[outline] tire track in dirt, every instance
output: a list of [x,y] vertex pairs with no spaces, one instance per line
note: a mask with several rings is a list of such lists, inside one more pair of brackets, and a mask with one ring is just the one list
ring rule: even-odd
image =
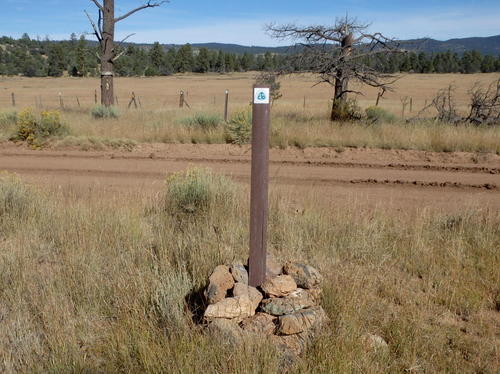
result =
[[[445,165],[417,164],[391,163],[384,164],[380,163],[366,163],[346,162],[324,161],[306,160],[302,161],[288,160],[270,160],[271,165],[309,166],[320,167],[343,168],[380,169],[427,171],[465,173],[491,174],[495,175],[500,173],[500,168],[494,167],[453,165],[455,166]],[[0,156],[5,157],[47,158],[87,159],[145,160],[158,160],[176,162],[184,162],[188,163],[193,162],[225,164],[223,163],[244,164],[250,164],[250,158],[228,158],[178,157],[170,157],[151,155],[120,155],[108,154],[92,155],[68,154],[64,153],[60,154],[54,153],[46,154],[42,153],[36,154],[28,153],[10,153],[0,153]]]

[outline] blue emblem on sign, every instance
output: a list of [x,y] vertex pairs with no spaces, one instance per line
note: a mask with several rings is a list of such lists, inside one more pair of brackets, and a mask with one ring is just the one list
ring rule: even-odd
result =
[[260,92],[257,98],[257,99],[262,101],[266,100],[266,96],[264,92]]

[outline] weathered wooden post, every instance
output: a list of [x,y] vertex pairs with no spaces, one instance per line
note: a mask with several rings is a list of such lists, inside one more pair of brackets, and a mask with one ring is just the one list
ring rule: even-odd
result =
[[59,98],[60,108],[63,109],[64,109],[64,105],[63,101],[62,94],[63,93],[59,92]]
[[252,144],[251,185],[250,228],[249,285],[255,287],[261,286],[265,280],[266,272],[267,233],[268,215],[268,185],[269,163],[269,138],[270,116],[270,86],[254,85],[253,103]]
[[97,105],[98,100],[97,91],[96,89],[94,93],[95,104]]
[[179,108],[183,108],[184,104],[184,91],[181,91],[180,93],[179,104]]
[[12,104],[12,106],[14,107],[16,106],[15,95],[13,91],[11,94]]
[[227,122],[228,118],[228,112],[229,94],[229,90],[226,90],[225,93],[225,102],[224,117],[224,121]]
[[137,105],[135,93],[133,92],[132,91],[131,98],[128,105],[128,108],[129,110],[133,102],[136,110],[137,109]]
[[80,102],[78,96],[76,96],[76,98],[77,104],[79,108],[81,107]]

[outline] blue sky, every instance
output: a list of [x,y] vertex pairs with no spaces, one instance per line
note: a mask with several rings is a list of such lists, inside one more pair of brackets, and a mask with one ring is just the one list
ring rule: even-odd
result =
[[[139,42],[186,43],[215,42],[270,46],[287,43],[273,40],[263,31],[264,25],[271,22],[283,23],[294,22],[301,24],[328,24],[334,22],[335,18],[348,13],[362,21],[372,24],[372,29],[400,39],[430,37],[442,40],[453,38],[500,35],[500,0],[420,0],[405,1],[383,0],[379,1],[361,0],[223,0],[173,0],[160,8],[143,11],[117,24],[117,37],[136,32],[130,41]],[[91,30],[83,12],[84,8],[95,14],[95,7],[90,0],[0,0],[0,34],[18,37],[25,31],[32,37],[48,35],[52,39],[67,39],[72,32],[79,34]],[[143,0],[116,0],[118,15],[141,4]]]

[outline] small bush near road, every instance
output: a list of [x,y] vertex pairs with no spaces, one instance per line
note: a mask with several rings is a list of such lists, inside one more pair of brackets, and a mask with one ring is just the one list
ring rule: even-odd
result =
[[111,118],[118,118],[120,114],[118,108],[113,106],[109,107],[107,107],[103,105],[97,105],[92,108],[91,113],[92,117],[97,119],[102,118],[106,119]]
[[250,142],[251,137],[252,117],[251,113],[248,111],[244,111],[236,113],[225,126],[225,138],[227,143],[237,144],[242,145]]
[[198,168],[192,168],[182,172],[176,173],[167,178],[166,210],[175,215],[182,214],[201,214],[209,212],[215,206],[222,208],[231,206],[236,197],[236,186],[231,180],[222,175],[215,174],[208,169]]
[[382,108],[374,106],[372,106],[365,109],[366,115],[369,122],[374,123],[393,123],[397,120],[396,119],[395,115]]
[[181,119],[179,122],[183,125],[187,127],[194,128],[199,128],[206,131],[216,129],[222,121],[221,117],[215,114],[200,113],[196,113],[194,116]]
[[34,148],[43,146],[47,139],[51,137],[66,135],[69,131],[67,126],[62,123],[59,111],[42,111],[40,116],[36,116],[30,109],[25,109],[17,115],[15,134],[11,138],[11,140],[18,141],[25,141]]

